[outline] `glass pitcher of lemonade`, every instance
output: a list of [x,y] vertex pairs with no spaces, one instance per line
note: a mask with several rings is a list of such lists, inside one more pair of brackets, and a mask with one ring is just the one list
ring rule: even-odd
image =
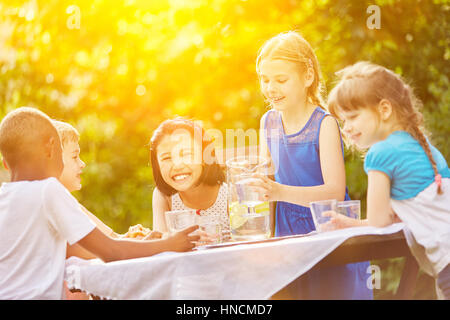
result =
[[267,159],[255,156],[240,156],[226,161],[227,171],[228,205],[228,210],[230,225],[232,239],[237,241],[266,239],[270,237],[270,225],[269,202],[263,200],[262,192],[258,192],[257,188],[249,184],[257,178],[253,177],[255,173],[266,175],[268,163]]

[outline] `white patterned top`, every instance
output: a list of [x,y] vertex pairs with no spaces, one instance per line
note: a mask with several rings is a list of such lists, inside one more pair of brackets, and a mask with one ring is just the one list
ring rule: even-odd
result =
[[[218,222],[221,226],[223,240],[227,240],[230,236],[230,226],[229,219],[227,211],[227,186],[224,182],[220,187],[215,203],[212,206],[205,210],[200,210],[200,216],[209,216],[216,217],[212,219]],[[194,210],[184,204],[179,195],[179,193],[175,193],[171,198],[172,210]]]

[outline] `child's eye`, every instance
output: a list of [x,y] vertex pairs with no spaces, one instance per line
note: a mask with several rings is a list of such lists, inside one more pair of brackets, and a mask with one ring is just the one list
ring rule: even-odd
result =
[[282,84],[286,82],[288,80],[286,79],[280,79],[276,81],[281,84]]

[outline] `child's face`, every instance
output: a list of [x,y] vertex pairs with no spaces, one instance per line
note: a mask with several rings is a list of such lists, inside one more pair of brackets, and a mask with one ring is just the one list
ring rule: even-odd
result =
[[189,132],[184,132],[178,133],[174,132],[173,134],[164,136],[157,147],[157,158],[162,176],[165,182],[177,191],[185,191],[187,190],[196,184],[202,173],[201,143],[194,140]]
[[77,190],[81,190],[81,174],[85,164],[80,158],[80,148],[78,142],[72,141],[68,141],[63,147],[63,154],[64,168],[60,178],[61,183],[71,192]]
[[307,91],[308,83],[303,75],[300,74],[298,65],[292,62],[280,60],[265,59],[260,62],[260,82],[261,90],[266,99],[268,100],[274,109],[281,111],[298,107],[299,103],[304,103],[307,99]]
[[378,115],[368,107],[350,111],[340,111],[339,116],[343,121],[343,131],[352,141],[359,148],[363,149],[368,148],[375,143],[383,139],[380,133]]

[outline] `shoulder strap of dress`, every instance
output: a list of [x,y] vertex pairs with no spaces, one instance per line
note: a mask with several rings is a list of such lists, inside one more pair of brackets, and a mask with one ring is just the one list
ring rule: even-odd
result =
[[320,131],[321,125],[323,121],[323,120],[326,116],[330,116],[331,117],[335,120],[338,127],[341,144],[342,154],[344,158],[344,147],[341,130],[339,124],[335,118],[328,112],[318,107],[316,110],[323,114],[322,115],[318,120],[319,121],[318,125],[317,136],[316,138],[318,142]]
[[323,120],[329,113],[328,113],[324,110],[318,106],[314,111],[311,117],[313,117],[312,122],[311,120],[311,125],[317,127],[315,140],[318,141],[320,132],[321,125]]
[[262,116],[265,117],[264,122],[264,131],[274,128],[274,125],[272,124],[276,123],[278,113],[275,111],[277,110],[272,109],[265,113],[266,114]]
[[171,196],[171,200],[172,210],[175,210],[177,208],[184,208],[185,206],[180,197],[178,193],[176,193]]

